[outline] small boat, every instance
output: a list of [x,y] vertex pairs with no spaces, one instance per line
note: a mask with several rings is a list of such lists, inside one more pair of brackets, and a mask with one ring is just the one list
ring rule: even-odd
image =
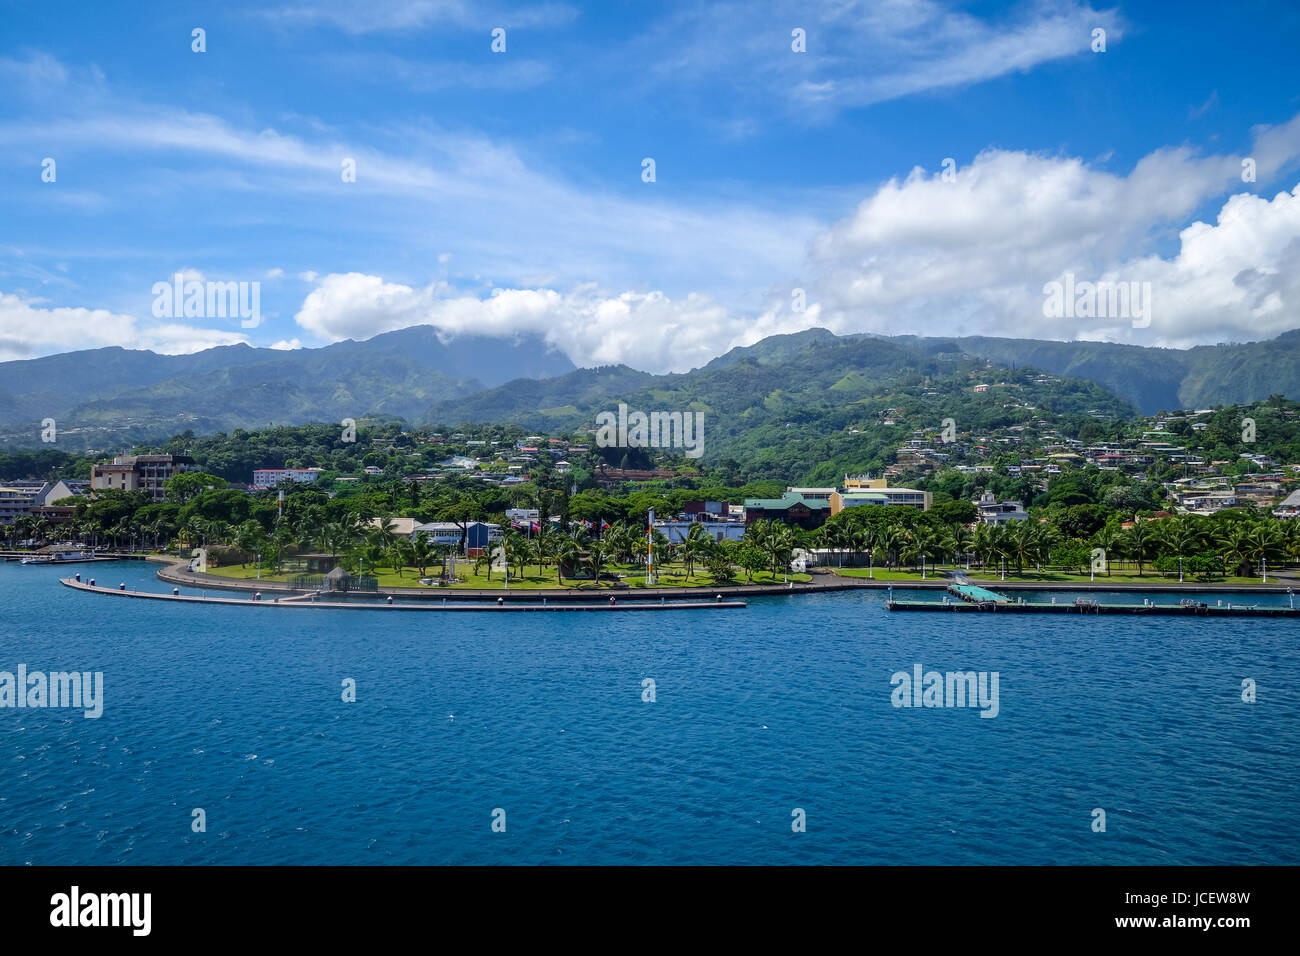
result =
[[93,552],[76,549],[59,549],[22,558],[21,563],[25,565],[32,564],[54,564],[68,562],[92,560],[96,557]]

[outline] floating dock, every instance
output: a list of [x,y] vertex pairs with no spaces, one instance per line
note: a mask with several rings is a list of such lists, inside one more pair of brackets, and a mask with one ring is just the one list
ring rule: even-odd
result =
[[380,600],[367,603],[356,603],[320,600],[309,594],[262,600],[159,593],[127,590],[122,587],[107,587],[72,578],[61,578],[60,583],[75,590],[97,594],[139,599],[245,607],[349,610],[357,611],[496,612],[566,612],[583,611],[606,612],[737,609],[746,607],[746,602],[733,600],[668,601],[662,598],[659,603],[637,602],[620,603],[614,598],[601,604],[548,603],[533,604],[476,602],[472,603],[434,603],[427,601],[416,603],[393,602]]
[[953,584],[945,588],[948,592],[957,596],[965,602],[972,604],[983,604],[987,603],[1000,604],[1006,604],[1013,603],[1007,597],[977,585],[965,584]]
[[[1300,618],[1300,608],[1238,604],[1214,605],[1188,598],[1177,604],[1103,604],[1091,598],[1079,598],[1070,603],[1016,602],[981,588],[973,588],[993,596],[989,598],[961,595],[962,601],[900,601],[891,599],[886,603],[889,611],[1017,613],[1021,614],[1041,613],[1115,615],[1143,615],[1229,618]],[[959,587],[964,591],[972,590],[971,586],[953,586],[948,590],[956,592]]]

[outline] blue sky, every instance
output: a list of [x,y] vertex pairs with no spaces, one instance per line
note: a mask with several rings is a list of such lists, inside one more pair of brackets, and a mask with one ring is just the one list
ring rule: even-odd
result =
[[[650,370],[685,369],[764,335],[818,325],[842,331],[1084,338],[1175,345],[1267,338],[1300,322],[1300,9],[1291,3],[1158,4],[876,2],[691,4],[462,3],[451,0],[235,4],[0,2],[0,340],[0,360],[110,344],[175,352],[233,342],[308,348],[427,321],[454,334],[540,332],[581,366],[621,361]],[[1083,279],[1151,283],[1151,324],[1045,318],[1043,286],[1069,272]],[[245,329],[237,318],[154,316],[153,285],[181,271],[194,280],[260,282],[261,324]],[[206,52],[192,52],[193,28],[206,30]],[[791,50],[794,28],[806,31],[806,53]],[[494,28],[505,29],[506,52],[491,51]],[[356,182],[342,182],[341,164],[355,159]],[[1258,165],[1254,183],[1239,174],[1245,157]],[[1106,51],[1092,51],[1094,29],[1106,30]],[[642,181],[644,158],[655,159],[655,182]],[[43,159],[55,160],[55,181],[42,182]],[[945,157],[956,162],[952,182],[941,177]]]

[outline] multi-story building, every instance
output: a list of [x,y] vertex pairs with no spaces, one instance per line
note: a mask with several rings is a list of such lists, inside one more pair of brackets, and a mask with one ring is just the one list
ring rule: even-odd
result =
[[820,526],[831,513],[829,501],[820,498],[806,499],[801,495],[787,491],[781,498],[775,499],[748,498],[744,500],[744,519],[746,524],[759,519],[777,520],[811,530]]
[[34,507],[34,495],[26,489],[6,485],[0,487],[0,525],[12,525],[19,516],[31,513]]
[[253,490],[262,490],[276,487],[281,481],[288,480],[298,483],[307,484],[315,482],[323,470],[319,468],[295,469],[280,468],[282,469],[256,469],[253,473],[253,481],[250,487]]
[[[841,494],[841,498],[854,493],[867,492],[877,493],[884,496],[884,504],[911,506],[923,511],[928,511],[931,505],[932,496],[930,492],[907,488],[889,486],[886,478],[874,479],[867,476],[846,476],[844,480],[844,490]],[[831,513],[838,513],[839,508],[835,508]],[[867,503],[865,500],[854,503]]]
[[148,454],[132,456],[118,456],[110,463],[99,463],[93,466],[91,484],[93,491],[106,490],[146,491],[156,503],[165,499],[165,483],[176,474],[193,469],[194,461],[190,457],[167,454]]
[[976,503],[979,515],[979,521],[986,524],[1002,524],[1010,521],[1027,520],[1029,516],[1024,510],[1022,502],[1013,500],[998,501],[992,491],[986,490],[981,496]]
[[699,526],[709,538],[715,541],[733,540],[738,541],[743,538],[746,527],[745,522],[733,521],[698,519],[694,520],[678,519],[655,519],[654,528],[663,533],[672,544],[679,544],[685,541],[693,526]]

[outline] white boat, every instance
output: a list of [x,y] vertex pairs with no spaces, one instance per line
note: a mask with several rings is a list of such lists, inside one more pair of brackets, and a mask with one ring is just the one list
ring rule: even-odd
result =
[[28,556],[21,559],[21,564],[54,564],[59,563],[92,560],[95,556],[93,552],[76,549],[65,549]]

